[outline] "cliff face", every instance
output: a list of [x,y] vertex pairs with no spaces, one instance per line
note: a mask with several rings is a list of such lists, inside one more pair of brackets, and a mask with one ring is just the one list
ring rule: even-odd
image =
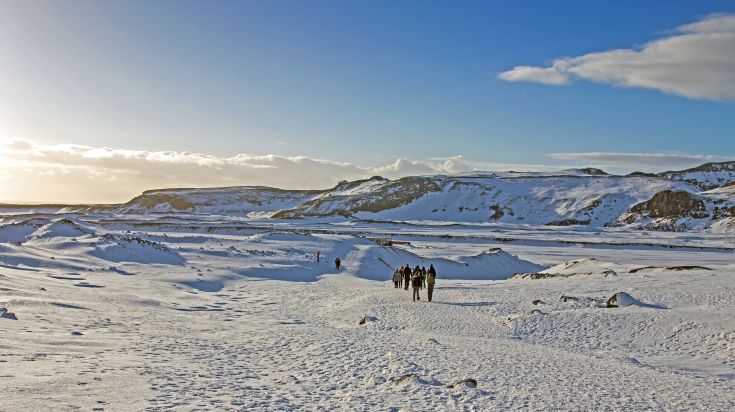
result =
[[686,191],[676,191],[667,190],[656,193],[651,199],[635,205],[631,208],[630,213],[657,219],[662,218],[676,219],[689,217],[694,218],[705,218],[709,216],[704,202],[698,196]]
[[634,205],[630,210],[621,216],[616,225],[655,230],[682,231],[698,228],[713,228],[717,231],[729,232],[729,223],[735,215],[735,197],[713,192],[707,192],[696,194],[691,192],[666,190],[655,194],[651,199]]

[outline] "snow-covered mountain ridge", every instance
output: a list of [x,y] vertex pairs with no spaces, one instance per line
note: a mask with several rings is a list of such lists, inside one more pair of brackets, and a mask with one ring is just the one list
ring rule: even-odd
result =
[[[735,192],[731,183],[735,178],[735,162],[705,164],[699,167],[677,172],[666,172],[658,175],[638,174],[615,176],[594,168],[574,169],[552,172],[477,172],[454,175],[416,176],[391,180],[379,177],[349,182],[344,181],[327,190],[286,190],[257,186],[215,188],[150,190],[122,205],[58,207],[57,212],[167,213],[188,213],[239,216],[250,218],[299,219],[308,218],[520,224],[558,226],[581,225],[595,227],[611,226],[659,230],[710,230],[729,233],[735,226]],[[723,183],[710,190],[702,190],[713,186],[714,182]]]
[[703,190],[710,190],[730,184],[735,183],[735,161],[727,162],[711,162],[692,168],[680,171],[668,171],[657,174],[657,176],[668,179],[687,182]]

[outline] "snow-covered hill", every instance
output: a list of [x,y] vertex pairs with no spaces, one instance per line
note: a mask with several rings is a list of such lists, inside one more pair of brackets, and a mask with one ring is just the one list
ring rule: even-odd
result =
[[[501,176],[441,176],[405,178],[392,181],[378,178],[341,185],[291,209],[285,209],[272,214],[278,218],[324,217],[336,215],[366,220],[466,222],[477,223],[495,222],[500,223],[559,226],[586,225],[595,227],[612,226],[626,226],[659,230],[705,229],[720,220],[735,215],[735,199],[731,191],[719,190],[709,193],[701,193],[688,183],[646,176],[562,175],[507,175]],[[664,195],[672,192],[686,195],[693,200],[692,210],[687,210],[686,206],[660,209],[671,198]]]
[[706,163],[697,167],[692,168],[680,171],[671,171],[660,173],[656,176],[672,180],[688,182],[703,190],[707,190],[712,189],[735,182],[735,160],[728,162],[718,162]]
[[319,191],[297,190],[286,190],[257,186],[187,189],[173,189],[151,190],[114,209],[113,211],[127,213],[152,212],[174,212],[207,213],[245,216],[254,213],[266,212],[265,217],[269,217],[267,212],[273,212],[283,209],[292,208],[312,199],[320,193]]
[[[257,186],[193,189],[168,189],[147,191],[125,204],[104,206],[30,207],[27,212],[62,213],[116,213],[120,214],[177,213],[222,215],[253,218],[298,219],[353,219],[385,221],[491,223],[556,226],[625,227],[656,230],[711,230],[722,233],[731,231],[735,208],[735,191],[729,182],[735,179],[735,162],[709,163],[693,169],[656,175],[636,173],[626,176],[612,176],[595,168],[573,169],[551,172],[477,172],[446,176],[442,175],[408,177],[392,180],[378,177],[350,182],[345,181],[328,190],[285,190]],[[20,215],[24,211],[15,207],[0,205],[0,213]]]

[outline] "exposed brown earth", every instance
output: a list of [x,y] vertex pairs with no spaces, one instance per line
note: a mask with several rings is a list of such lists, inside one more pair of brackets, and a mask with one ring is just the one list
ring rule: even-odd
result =
[[685,191],[678,191],[664,190],[654,195],[650,200],[636,204],[630,210],[630,215],[623,220],[627,223],[633,223],[637,216],[646,216],[652,218],[673,218],[673,219],[686,217],[701,218],[705,218],[709,216],[704,202],[695,195]]

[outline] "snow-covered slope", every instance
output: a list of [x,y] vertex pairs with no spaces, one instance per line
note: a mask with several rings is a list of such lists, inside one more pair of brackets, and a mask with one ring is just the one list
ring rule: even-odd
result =
[[245,216],[252,213],[266,212],[266,218],[269,212],[273,212],[294,207],[313,198],[320,192],[303,190],[286,190],[257,186],[247,187],[238,187],[191,189],[168,189],[147,191],[118,208],[114,211],[125,213],[152,212],[180,212],[224,214]]
[[667,190],[656,193],[651,199],[635,205],[627,212],[621,216],[617,224],[646,229],[678,231],[694,229],[703,229],[716,226],[718,231],[723,232],[721,222],[732,218],[735,214],[735,197],[720,190],[715,192],[697,194],[686,191],[676,191]]
[[[609,226],[627,226],[660,230],[707,229],[712,223],[733,215],[734,198],[730,192],[700,193],[688,183],[644,176],[564,175],[547,175],[531,176],[524,174],[520,176],[441,176],[408,178],[392,181],[378,178],[339,186],[333,190],[323,192],[310,201],[291,209],[280,211],[272,216],[282,218],[322,217],[336,215],[366,220],[419,221],[527,224],[556,226],[587,225],[596,227]],[[667,214],[651,213],[650,209],[640,205],[649,202],[655,207],[668,200],[666,193],[682,193],[690,195],[699,206],[691,213],[680,212]]]
[[[664,252],[633,244],[642,233],[622,232],[631,241],[608,250],[564,243],[563,250],[529,246],[523,261],[491,247],[486,240],[424,237],[421,244],[382,247],[358,236],[267,231],[220,234],[214,222],[212,231],[152,226],[140,233],[132,215],[127,226],[112,230],[102,222],[43,220],[21,223],[8,232],[25,228],[23,244],[0,242],[0,408],[4,411],[137,410],[321,410],[432,411],[597,410],[731,411],[735,406],[735,283],[732,250],[705,252],[672,247]],[[431,303],[424,288],[414,303],[411,291],[395,288],[390,279],[394,265],[434,263],[439,272]],[[490,279],[509,268],[558,276],[503,280],[475,280],[474,274]],[[667,234],[672,246],[693,240],[691,234]],[[559,228],[543,228],[533,238],[546,240]],[[336,254],[346,265],[337,273],[332,262]],[[544,271],[529,261],[545,262],[554,266]],[[670,267],[670,262],[684,260],[687,267]],[[321,251],[323,259],[317,263],[314,252]]]
[[[659,230],[710,229],[716,222],[732,217],[735,198],[732,190],[721,188],[708,192],[700,192],[700,187],[708,187],[727,181],[735,171],[731,166],[735,163],[718,163],[678,172],[668,172],[657,175],[612,176],[593,168],[573,169],[551,172],[477,172],[446,176],[418,176],[391,180],[380,177],[350,182],[341,182],[332,189],[320,191],[290,191],[260,187],[240,187],[213,189],[174,189],[149,191],[116,209],[121,213],[168,212],[205,213],[279,219],[335,217],[368,220],[494,223],[559,226],[583,225],[595,227],[618,226]],[[701,203],[699,213],[659,214],[643,203],[659,204],[667,199],[667,193],[690,193],[695,203]],[[730,225],[719,223],[716,231],[728,230]]]
[[[263,219],[353,219],[386,221],[488,223],[527,225],[604,227],[611,226],[658,230],[712,230],[725,233],[733,226],[727,222],[735,216],[735,186],[724,183],[735,179],[735,162],[707,164],[680,172],[666,172],[659,175],[633,174],[626,176],[612,176],[595,168],[573,169],[551,172],[477,172],[446,176],[442,175],[408,177],[392,180],[378,177],[350,182],[342,181],[332,189],[316,191],[277,189],[257,186],[219,188],[150,190],[122,205],[59,207],[55,209],[44,208],[45,214],[62,213],[146,214],[153,213],[222,215]],[[7,215],[21,216],[22,209],[9,208]],[[701,189],[715,187],[707,191]]]
[[557,225],[590,224],[598,227],[613,222],[632,205],[649,198],[659,191],[675,187],[685,189],[689,185],[657,179],[645,178],[552,176],[548,177],[479,178],[473,177],[448,177],[434,180],[441,190],[427,193],[409,204],[397,208],[381,210],[376,212],[357,210],[354,216],[364,219],[414,220],[469,222],[492,222],[543,225]]
[[[405,264],[425,266],[435,265],[441,279],[506,279],[513,274],[540,270],[544,267],[517,257],[499,249],[485,251],[476,255],[460,256],[454,259],[444,258],[423,258],[410,250],[380,246],[367,238],[349,235],[327,234],[310,234],[294,232],[260,232],[250,235],[238,235],[220,240],[216,251],[199,244],[200,239],[124,231],[111,231],[67,218],[50,221],[40,220],[33,222],[0,224],[0,265],[42,267],[60,265],[77,270],[98,270],[117,263],[183,265],[191,254],[208,256],[210,260],[219,262],[232,273],[241,276],[296,281],[315,281],[332,267],[335,258],[340,257],[344,268],[362,279],[387,280],[396,268]],[[22,250],[33,250],[33,258],[19,257]],[[316,252],[320,252],[321,258],[318,263],[315,258]],[[229,247],[222,247],[224,241],[231,243]],[[250,247],[243,249],[242,241]]]
[[663,178],[680,181],[688,182],[703,190],[713,189],[730,183],[735,182],[735,160],[728,162],[719,162],[707,163],[694,168],[678,171],[670,171],[657,174]]

